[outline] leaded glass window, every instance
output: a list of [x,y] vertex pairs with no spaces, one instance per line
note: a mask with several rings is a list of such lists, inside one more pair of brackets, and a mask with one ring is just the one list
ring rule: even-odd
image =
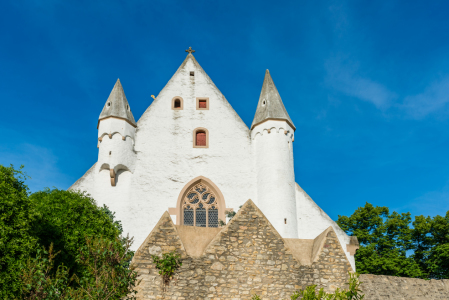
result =
[[196,226],[199,227],[206,227],[206,209],[204,208],[198,208],[196,211]]
[[184,225],[194,226],[194,213],[193,209],[189,208],[184,208]]
[[218,227],[218,210],[214,208],[210,208],[208,212],[208,223],[209,227]]
[[218,227],[218,209],[219,209],[214,192],[204,182],[200,182],[189,189],[183,201],[183,225],[202,227]]

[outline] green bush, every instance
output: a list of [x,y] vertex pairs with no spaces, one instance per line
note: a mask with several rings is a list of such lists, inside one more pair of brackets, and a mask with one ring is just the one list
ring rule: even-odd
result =
[[107,239],[112,241],[119,237],[120,233],[119,226],[112,221],[111,216],[106,213],[104,209],[97,207],[95,201],[85,193],[71,191],[55,190],[46,190],[35,193],[29,197],[36,212],[36,217],[32,223],[32,235],[38,238],[38,243],[48,249],[52,242],[54,251],[59,253],[55,258],[55,265],[63,264],[70,270],[70,274],[80,275],[84,268],[77,260],[80,247],[86,246],[86,237],[100,236],[104,239]]
[[20,275],[21,273],[21,265],[33,254],[38,246],[37,238],[30,233],[32,227],[31,222],[35,219],[36,215],[32,207],[32,203],[28,197],[29,190],[25,183],[26,175],[21,171],[23,167],[16,171],[13,167],[5,167],[0,164],[0,299],[12,299],[20,293],[21,287]]
[[170,281],[177,270],[182,266],[182,262],[179,254],[174,251],[166,253],[162,253],[162,258],[156,255],[152,255],[153,262],[155,263],[155,267],[159,270],[159,273],[162,277],[162,288],[165,292],[166,287],[169,285]]
[[26,176],[20,170],[0,165],[0,299],[92,299],[91,295],[95,295],[99,299],[121,299],[127,295],[132,298],[132,289],[136,283],[136,273],[129,265],[133,255],[129,248],[132,240],[121,236],[122,231],[120,222],[114,221],[114,215],[107,207],[99,208],[89,195],[79,192],[49,189],[29,195],[29,191],[25,183]]

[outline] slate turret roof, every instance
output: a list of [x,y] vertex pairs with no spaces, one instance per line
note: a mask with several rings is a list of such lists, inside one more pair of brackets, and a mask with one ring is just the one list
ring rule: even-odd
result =
[[131,124],[132,126],[137,127],[137,125],[134,118],[129,105],[122,86],[120,80],[118,79],[113,88],[99,117],[99,122],[104,119],[111,117],[119,118],[124,120]]
[[267,120],[285,120],[294,130],[296,129],[286,110],[279,93],[271,77],[269,70],[267,68],[256,112],[251,128],[252,129],[257,125]]

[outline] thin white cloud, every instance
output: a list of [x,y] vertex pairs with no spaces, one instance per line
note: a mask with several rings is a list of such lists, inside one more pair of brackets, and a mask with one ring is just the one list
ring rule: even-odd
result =
[[403,103],[400,107],[406,111],[409,116],[416,119],[421,119],[425,117],[430,114],[435,113],[447,111],[449,108],[449,76],[437,82],[435,82],[428,86],[422,93],[405,97]]
[[385,109],[391,106],[395,98],[397,98],[396,94],[391,91],[383,85],[369,78],[358,75],[358,68],[356,64],[344,64],[338,58],[330,61],[326,64],[327,74],[326,83],[332,88],[349,96],[357,98],[361,100],[373,103],[378,108]]

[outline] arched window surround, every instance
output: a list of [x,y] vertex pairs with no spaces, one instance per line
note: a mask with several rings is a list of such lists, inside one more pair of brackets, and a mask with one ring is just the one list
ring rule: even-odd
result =
[[184,225],[183,202],[188,193],[191,188],[200,183],[208,186],[215,196],[215,200],[218,205],[218,219],[225,222],[226,218],[225,211],[229,211],[233,209],[226,208],[225,200],[222,193],[218,187],[209,179],[203,176],[198,176],[186,184],[179,194],[176,207],[175,209],[170,208],[169,210],[170,214],[176,215],[176,225]]
[[[199,128],[194,129],[193,134],[193,148],[208,148],[209,146],[209,133],[207,129],[202,127],[197,127]],[[198,131],[204,131],[206,135],[206,145],[204,146],[197,146],[197,135],[196,137]]]
[[[175,96],[172,100],[172,106],[171,104],[172,110],[183,110],[183,98],[179,96]],[[180,107],[175,107],[175,101],[178,100],[180,101]]]

